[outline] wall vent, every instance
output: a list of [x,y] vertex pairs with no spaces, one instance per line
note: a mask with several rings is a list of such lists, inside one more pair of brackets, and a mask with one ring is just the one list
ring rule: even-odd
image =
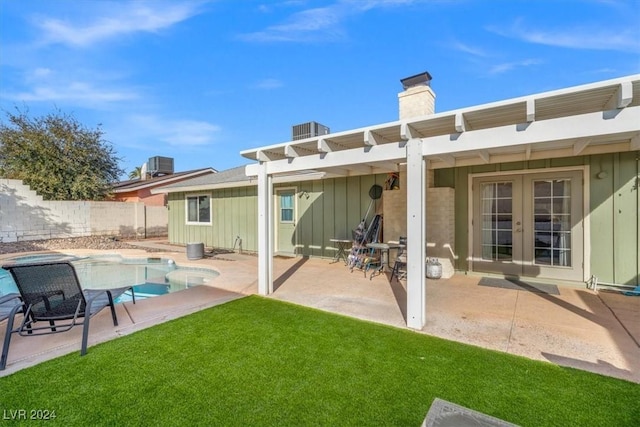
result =
[[155,176],[173,174],[174,172],[174,159],[167,157],[156,156],[149,158],[148,164],[148,169],[151,176]]
[[301,124],[292,126],[292,140],[299,140],[307,138],[329,134],[330,130],[328,127],[323,125],[316,122],[309,122]]

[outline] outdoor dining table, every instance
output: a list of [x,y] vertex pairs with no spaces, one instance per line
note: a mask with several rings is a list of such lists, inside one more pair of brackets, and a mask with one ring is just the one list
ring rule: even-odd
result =
[[348,239],[333,238],[329,240],[337,247],[337,251],[333,259],[332,263],[336,263],[342,259],[346,265],[348,264],[347,251],[347,245],[351,245],[352,241]]
[[375,251],[379,251],[381,255],[380,260],[380,265],[371,273],[370,278],[377,274],[382,274],[383,271],[385,271],[385,264],[388,270],[389,266],[389,251],[392,249],[398,249],[403,246],[398,243],[392,242],[387,243],[368,243],[366,248],[374,249]]

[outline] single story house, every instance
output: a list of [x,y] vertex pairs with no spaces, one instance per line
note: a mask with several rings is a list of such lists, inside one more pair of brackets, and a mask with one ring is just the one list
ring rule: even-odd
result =
[[[403,80],[403,90],[399,95],[399,120],[242,151],[241,155],[256,162],[240,168],[163,187],[160,191],[167,194],[170,212],[169,237],[172,243],[204,242],[208,246],[231,248],[241,238],[244,250],[258,251],[259,293],[268,294],[273,290],[272,259],[276,253],[329,257],[336,253],[330,238],[348,238],[373,203],[373,209],[383,215],[383,241],[394,240],[407,235],[407,325],[421,330],[426,319],[425,257],[439,257],[448,276],[455,271],[542,279],[582,284],[595,274],[601,281],[637,285],[640,275],[640,74],[445,112],[435,112],[435,97],[428,72]],[[369,191],[374,184],[384,186],[390,173],[398,174],[400,183],[384,191],[380,200],[372,200]]]
[[166,195],[161,193],[153,195],[152,190],[168,184],[182,181],[205,175],[215,174],[217,171],[211,167],[179,172],[173,172],[164,175],[151,177],[144,177],[136,179],[121,181],[112,185],[112,200],[116,201],[133,202],[142,202],[147,206],[166,206]]

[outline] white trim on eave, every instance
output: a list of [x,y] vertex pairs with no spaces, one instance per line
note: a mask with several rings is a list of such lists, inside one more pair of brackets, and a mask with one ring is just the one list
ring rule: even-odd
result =
[[[203,191],[221,189],[247,187],[257,185],[257,179],[248,176],[247,180],[241,181],[227,182],[215,184],[207,184],[170,188],[160,188],[151,190],[151,194]],[[319,180],[325,178],[327,174],[323,172],[312,172],[314,173],[277,176],[273,178],[273,184]]]
[[[207,168],[207,169],[196,171],[191,173],[174,176],[168,176],[167,178],[160,181],[150,181],[145,183],[145,180],[141,180],[138,185],[133,186],[120,189],[115,189],[114,192],[115,194],[136,191],[154,186],[164,186],[176,181],[189,179],[197,177],[205,174],[212,173],[217,173],[218,171],[213,168]],[[151,191],[152,194],[158,194],[152,190]]]

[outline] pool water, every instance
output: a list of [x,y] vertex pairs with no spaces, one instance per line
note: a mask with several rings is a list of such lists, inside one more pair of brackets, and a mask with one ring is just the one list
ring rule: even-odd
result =
[[[4,263],[20,263],[64,261],[70,261],[75,268],[82,287],[86,289],[106,289],[133,285],[136,299],[142,299],[175,292],[199,285],[208,284],[220,274],[215,271],[206,269],[179,267],[172,260],[164,258],[126,258],[116,255],[77,257],[66,255],[52,254],[54,255],[33,255],[20,257],[8,260]],[[5,270],[0,269],[0,296],[9,293],[18,292],[17,287],[10,274]],[[131,293],[124,293],[116,302],[132,301]]]

